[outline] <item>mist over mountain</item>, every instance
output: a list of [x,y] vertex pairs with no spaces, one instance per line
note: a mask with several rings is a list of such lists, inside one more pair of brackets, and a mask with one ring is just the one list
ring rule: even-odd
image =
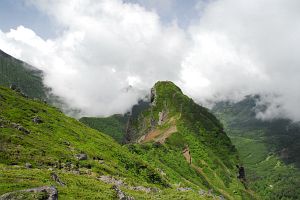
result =
[[[44,71],[45,75],[44,81],[47,86],[53,88],[53,92],[75,109],[81,110],[83,115],[96,116],[106,116],[116,113],[125,113],[141,98],[145,96],[147,90],[158,80],[171,80],[177,83],[183,90],[197,101],[205,105],[218,100],[228,100],[237,101],[243,99],[246,94],[258,94],[262,96],[261,103],[269,107],[257,116],[262,119],[285,117],[296,121],[300,120],[300,114],[298,103],[300,99],[298,84],[300,74],[299,69],[300,60],[298,55],[300,51],[299,1],[293,0],[289,1],[275,0],[261,1],[257,0],[251,1],[244,0],[240,1],[226,0],[202,2],[194,2],[199,15],[193,15],[187,26],[178,26],[177,21],[179,10],[175,16],[174,20],[165,20],[161,14],[162,10],[149,5],[144,7],[142,3],[136,4],[129,1],[113,0],[91,1],[60,1],[55,3],[51,0],[45,1],[28,0],[27,3],[51,18],[59,30],[57,35],[51,38],[42,38],[35,31],[21,25],[8,31],[0,31],[0,45],[1,49],[17,58],[21,59]],[[161,5],[165,11],[170,6],[176,9],[173,3]],[[135,90],[124,89],[131,85]]]
[[300,0],[188,0],[0,0],[0,200],[111,199],[127,200],[150,199],[168,199],[273,200],[300,200],[300,90]]

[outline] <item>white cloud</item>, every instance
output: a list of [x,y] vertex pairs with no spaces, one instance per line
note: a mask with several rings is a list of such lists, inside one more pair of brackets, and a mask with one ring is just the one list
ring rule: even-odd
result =
[[[227,99],[236,100],[240,99],[247,94],[260,94],[263,96],[262,101],[270,105],[268,110],[264,113],[260,113],[259,117],[265,119],[277,117],[288,117],[296,120],[300,120],[300,110],[298,109],[300,100],[300,92],[299,88],[300,72],[300,2],[295,0],[286,1],[282,0],[268,0],[264,1],[256,0],[222,0],[215,1],[207,5],[205,12],[199,22],[190,28],[189,33],[192,35],[193,45],[184,59],[182,75],[189,77],[185,74],[193,73],[193,77],[198,76],[199,80],[185,78],[185,86],[190,94],[201,99]],[[204,81],[210,84],[200,84],[195,87],[196,83]]]
[[[82,110],[87,115],[108,115],[129,110],[132,105],[137,102],[138,97],[142,97],[154,83],[158,79],[178,79],[178,71],[180,71],[180,63],[184,54],[185,44],[185,34],[175,25],[163,26],[155,13],[150,12],[135,4],[124,4],[121,0],[82,1],[78,0],[70,1],[33,1],[30,2],[55,19],[65,31],[58,38],[44,41],[31,30],[21,26],[7,33],[2,33],[3,50],[30,63],[46,72],[45,83],[52,88],[55,94],[62,97],[71,106]],[[130,84],[134,84],[135,90],[126,90]]]
[[[176,82],[190,95],[200,102],[209,102],[213,100],[238,100],[249,94],[261,94],[263,101],[268,103],[269,109],[264,113],[259,113],[259,118],[266,119],[281,116],[288,117],[295,120],[300,120],[300,111],[298,107],[300,100],[299,84],[300,76],[300,2],[296,0],[261,0],[226,0],[212,1],[201,8],[202,14],[200,19],[186,30],[177,27],[176,23],[170,24],[164,24],[156,13],[145,9],[139,5],[128,3],[124,3],[120,0],[91,0],[87,1],[75,0],[69,1],[39,0],[28,0],[43,12],[47,13],[64,30],[60,36],[51,40],[43,40],[31,30],[21,26],[7,33],[0,32],[0,48],[7,52],[44,70],[47,74],[45,82],[54,89],[54,93],[62,97],[72,106],[83,110],[86,115],[107,115],[120,112],[126,112],[137,99],[145,94],[155,81],[168,79]],[[129,85],[133,85],[134,89],[128,90]]]

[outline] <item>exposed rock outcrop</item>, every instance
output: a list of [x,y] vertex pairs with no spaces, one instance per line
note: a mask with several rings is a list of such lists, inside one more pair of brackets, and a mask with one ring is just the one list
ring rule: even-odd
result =
[[43,123],[42,119],[39,117],[37,116],[33,118],[32,121],[37,124]]
[[120,185],[124,186],[125,185],[123,181],[121,180],[115,179],[114,177],[108,176],[99,176],[101,177],[97,178],[105,183],[109,184],[113,184],[117,186],[122,186]]
[[151,94],[150,99],[152,106],[155,106],[156,102],[156,90],[154,86],[152,89],[151,87]]
[[247,187],[247,183],[245,170],[243,166],[236,165],[236,166],[238,169],[238,174],[237,178],[240,179],[240,180],[246,189]]
[[30,131],[23,127],[22,125],[14,123],[11,123],[11,126],[16,129],[24,133],[25,134],[30,134]]
[[185,188],[181,187],[176,189],[178,190],[177,191],[183,192],[187,191],[191,191],[193,189],[189,188]]
[[56,173],[52,172],[51,174],[51,178],[60,185],[63,186],[65,186],[65,183],[62,181],[60,179]]
[[116,191],[117,196],[119,200],[134,200],[134,198],[126,195],[118,186],[115,185],[111,188]]
[[158,125],[161,125],[166,121],[168,113],[168,112],[164,110],[160,112],[159,111],[159,116]]
[[105,183],[109,184],[113,184],[116,188],[123,187],[129,189],[129,190],[140,191],[147,193],[154,192],[159,192],[159,189],[157,188],[153,188],[141,186],[130,186],[128,185],[123,181],[110,176],[101,176],[97,179],[103,181]]
[[80,154],[76,154],[75,157],[79,160],[87,160],[88,159],[87,154],[82,153]]
[[190,151],[188,145],[186,145],[183,150],[182,153],[187,162],[190,164],[192,163],[192,158],[190,154]]
[[34,188],[23,190],[16,191],[4,194],[1,197],[0,195],[0,200],[15,200],[30,199],[34,199],[38,197],[39,199],[46,200],[58,200],[58,191],[55,187],[51,186],[44,186],[42,187]]
[[32,164],[29,163],[25,163],[25,167],[28,169],[32,168]]

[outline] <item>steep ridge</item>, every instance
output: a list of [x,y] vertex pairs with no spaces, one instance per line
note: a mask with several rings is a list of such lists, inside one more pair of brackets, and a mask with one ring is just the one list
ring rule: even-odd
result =
[[26,96],[32,98],[36,98],[47,102],[61,109],[69,115],[74,116],[78,115],[79,111],[68,106],[66,102],[61,98],[52,93],[52,89],[44,85],[43,79],[45,74],[40,70],[22,61],[15,58],[0,50],[0,86],[9,87],[13,88],[14,90],[22,92]]
[[[237,172],[236,165],[239,165],[238,153],[224,131],[221,123],[205,108],[198,105],[191,99],[182,93],[180,89],[170,81],[162,81],[155,84],[151,92],[151,105],[139,110],[140,112],[128,117],[124,133],[124,140],[131,152],[140,156],[144,159],[158,167],[162,172],[162,174],[167,175],[169,181],[178,188],[184,188],[188,190],[203,190],[213,194],[222,196],[227,199],[256,199],[251,190],[246,190],[241,182],[237,177]],[[105,122],[103,118],[98,121]]]
[[237,148],[239,152],[247,172],[248,186],[261,195],[261,199],[300,199],[300,173],[299,166],[300,128],[299,124],[293,122],[287,119],[276,119],[267,121],[263,121],[256,118],[256,113],[258,109],[264,109],[264,107],[256,105],[257,100],[259,100],[259,96],[248,96],[242,101],[236,103],[224,102],[218,103],[212,110],[215,115],[223,122],[226,131]]
[[46,99],[47,95],[46,94],[48,89],[44,86],[43,81],[43,72],[31,66],[24,62],[14,58],[11,56],[0,50],[0,85],[8,87],[15,84],[15,87],[21,89],[21,91],[30,97],[42,99]]

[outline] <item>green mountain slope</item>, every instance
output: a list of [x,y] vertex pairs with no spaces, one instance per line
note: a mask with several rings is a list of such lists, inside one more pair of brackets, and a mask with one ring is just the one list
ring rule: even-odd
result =
[[92,128],[105,133],[109,135],[115,139],[115,140],[121,144],[128,143],[128,138],[125,138],[128,127],[130,125],[129,122],[138,117],[140,113],[146,109],[150,107],[150,102],[144,101],[145,100],[141,100],[137,103],[139,104],[134,105],[132,109],[131,108],[131,113],[127,113],[123,115],[119,114],[116,114],[109,117],[82,117],[82,118],[78,120],[83,123]]
[[0,85],[8,87],[11,85],[14,85],[27,95],[34,98],[45,99],[46,97],[46,89],[43,84],[42,79],[43,75],[41,71],[27,64],[22,61],[16,59],[11,56],[0,50]]
[[114,115],[109,117],[104,118],[90,117],[84,117],[79,120],[81,122],[94,129],[98,130],[102,132],[107,133],[117,141],[117,142],[122,143],[123,143],[124,139],[123,131],[124,133],[126,130],[126,126],[128,119],[127,115]]
[[249,96],[243,101],[236,103],[221,102],[214,107],[213,111],[224,124],[226,131],[237,148],[246,169],[249,185],[252,189],[261,194],[262,199],[300,199],[300,172],[299,168],[300,134],[300,126],[286,119],[277,119],[270,121],[262,121],[255,118],[256,101],[259,96]]
[[[143,102],[133,108],[132,114],[123,116],[115,115],[108,118],[82,118],[81,121],[92,127],[102,131],[120,127],[116,139],[123,134],[123,141],[126,141],[128,148],[134,153],[142,157],[150,163],[154,163],[157,166],[165,173],[169,175],[169,179],[175,184],[182,185],[188,185],[189,188],[210,190],[219,195],[221,195],[227,199],[254,199],[255,197],[251,195],[251,191],[247,191],[237,178],[237,172],[236,165],[239,163],[237,151],[223,130],[222,124],[205,108],[194,103],[193,100],[184,95],[178,87],[170,82],[159,82],[152,88],[151,103]],[[106,120],[115,122],[117,123],[106,123]],[[122,124],[117,118],[122,119]],[[113,128],[109,125],[114,124]]]
[[[136,130],[142,130],[139,122],[150,120],[152,115],[158,123],[153,126],[152,131],[157,131],[162,134],[147,141],[143,140],[139,142],[121,146],[110,137],[86,126],[74,119],[67,117],[57,109],[39,101],[25,98],[16,92],[0,86],[0,195],[10,192],[43,186],[53,185],[58,189],[59,199],[115,199],[121,192],[136,199],[209,199],[225,197],[227,199],[253,199],[252,191],[245,189],[242,183],[236,177],[237,170],[234,165],[238,163],[237,152],[226,135],[217,119],[204,108],[199,106],[181,92],[174,84],[167,82],[161,82],[155,85],[156,90],[155,105],[141,113],[137,119],[131,126],[136,125]],[[20,196],[19,199],[30,198],[38,199],[39,195],[43,200],[45,193],[29,194],[21,191],[10,195]],[[166,109],[168,113],[159,126],[158,114],[162,109]],[[145,123],[144,128],[150,125]],[[177,130],[173,129],[175,124]],[[160,136],[164,136],[162,141]]]
[[[60,193],[61,199],[91,199],[88,197],[109,197],[113,195],[113,190],[109,189],[112,186],[104,184],[97,179],[101,175],[110,175],[126,179],[127,184],[134,183],[165,188],[167,183],[155,169],[148,164],[129,152],[126,148],[121,146],[115,142],[108,136],[93,130],[83,125],[74,119],[67,117],[57,109],[40,102],[31,100],[24,98],[15,92],[1,87],[0,92],[0,97],[1,107],[0,114],[1,123],[0,134],[1,140],[0,163],[1,163],[0,190],[2,194],[10,191],[44,185],[58,185],[50,178],[50,174],[53,170],[63,179],[67,187],[58,186]],[[87,154],[87,160],[79,160],[75,157],[81,154]],[[33,169],[27,169],[24,167],[27,162],[31,164]],[[37,116],[43,122],[39,123],[32,122]],[[101,191],[105,192],[103,194],[99,193]]]

